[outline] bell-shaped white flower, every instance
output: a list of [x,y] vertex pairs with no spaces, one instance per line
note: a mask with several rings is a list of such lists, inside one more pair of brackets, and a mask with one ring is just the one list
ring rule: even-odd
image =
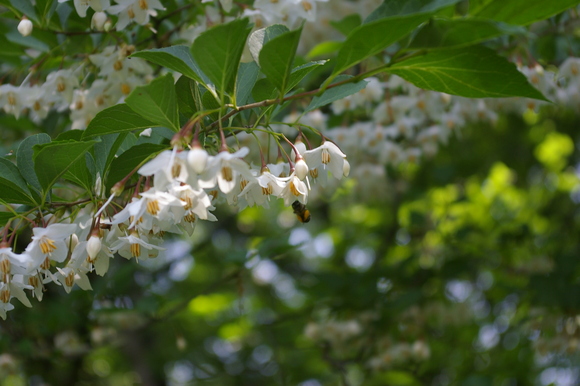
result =
[[216,186],[216,181],[220,190],[226,194],[230,193],[238,184],[238,180],[240,176],[249,181],[254,178],[247,163],[241,159],[249,153],[249,149],[245,147],[232,154],[226,151],[222,151],[217,155],[209,158],[206,172],[204,176],[200,176],[200,187],[207,189],[211,189]]
[[308,194],[308,188],[306,184],[301,180],[297,177],[295,173],[292,173],[289,177],[285,178],[286,184],[278,196],[283,199],[286,206],[290,206],[294,201],[298,201],[303,204],[307,204]]
[[344,174],[344,164],[346,160],[346,155],[333,143],[329,141],[326,141],[317,148],[305,152],[304,157],[308,165],[312,168],[318,169],[319,173],[326,170],[330,171],[335,178],[340,179]]
[[43,228],[38,227],[33,229],[33,235],[31,243],[27,247],[23,255],[26,255],[26,260],[28,272],[38,269],[46,260],[50,260],[58,262],[62,262],[66,259],[69,249],[69,241],[71,236],[77,228],[77,224],[62,224],[56,223]]

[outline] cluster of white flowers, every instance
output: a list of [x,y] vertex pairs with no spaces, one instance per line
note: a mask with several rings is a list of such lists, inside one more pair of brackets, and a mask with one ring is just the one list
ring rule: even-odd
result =
[[138,58],[126,59],[134,51],[134,47],[125,45],[118,47],[108,46],[101,53],[88,56],[90,61],[98,70],[97,79],[88,87],[81,87],[78,78],[79,70],[64,69],[53,72],[48,75],[45,82],[39,85],[27,85],[25,80],[22,85],[18,86],[7,84],[0,85],[0,104],[5,112],[13,115],[17,118],[26,113],[36,123],[41,123],[51,110],[62,111],[69,110],[72,122],[72,129],[85,129],[92,118],[100,111],[117,103],[121,103],[128,94],[136,87],[147,83],[152,72],[152,68],[143,60]]
[[16,254],[7,242],[0,247],[0,317],[6,318],[6,311],[13,309],[11,299],[16,298],[27,306],[32,306],[24,290],[29,289],[41,301],[44,284],[52,282],[62,285],[68,293],[75,284],[86,291],[92,289],[87,274],[93,271],[102,276],[108,271],[109,261],[116,253],[128,259],[145,259],[157,257],[162,250],[163,237],[166,232],[192,235],[197,219],[213,221],[218,220],[211,212],[222,196],[229,204],[243,208],[258,205],[268,207],[270,197],[283,199],[287,207],[296,202],[306,205],[311,185],[310,179],[326,183],[329,173],[338,179],[348,175],[350,167],[345,155],[333,142],[325,141],[318,147],[308,151],[301,141],[292,146],[294,162],[263,165],[259,171],[241,159],[249,153],[248,147],[231,153],[225,149],[216,155],[209,155],[206,150],[194,144],[192,149],[183,151],[169,150],[162,152],[139,169],[138,173],[147,178],[146,189],[137,193],[127,205],[111,217],[106,216],[107,203],[93,216],[86,210],[71,223],[58,223],[53,216],[43,220],[51,225],[34,228],[32,240],[22,254]]
[[[91,27],[100,31],[111,29],[111,23],[108,19],[107,14],[117,15],[118,19],[115,28],[119,31],[124,29],[132,22],[142,25],[149,23],[151,16],[157,16],[157,10],[165,9],[159,0],[114,0],[118,4],[112,5],[110,0],[74,0],[74,6],[79,16],[86,17],[89,8],[95,11],[92,18]],[[58,0],[60,4],[70,0]]]

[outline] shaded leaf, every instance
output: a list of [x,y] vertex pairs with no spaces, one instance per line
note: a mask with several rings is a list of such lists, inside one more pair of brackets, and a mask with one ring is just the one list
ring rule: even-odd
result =
[[540,92],[528,83],[524,75],[520,73],[514,65],[490,49],[480,46],[474,46],[467,48],[435,51],[400,62],[387,69],[388,72],[398,75],[414,84],[420,88],[473,98],[522,96],[542,100],[547,100]]
[[21,142],[18,148],[16,155],[17,166],[23,178],[40,193],[42,189],[34,168],[34,162],[33,157],[34,155],[33,146],[40,144],[43,144],[51,142],[51,137],[43,132],[39,134],[33,135],[28,137]]
[[34,205],[35,201],[32,196],[28,188],[24,179],[21,175],[17,167],[9,160],[0,157],[0,200],[9,203]]
[[[307,108],[306,108],[305,112],[311,111],[353,94],[365,88],[368,82],[368,81],[363,80],[356,83],[348,83],[328,89],[321,95],[313,98],[311,102]],[[335,83],[347,80],[353,77],[346,75],[341,75],[335,79]]]
[[302,30],[300,29],[282,34],[265,43],[260,52],[260,65],[263,72],[274,86],[278,89],[282,98],[286,91],[294,58]]
[[110,171],[107,177],[106,184],[106,191],[110,190],[114,184],[120,181],[124,178],[141,163],[150,157],[167,148],[167,146],[156,144],[147,143],[138,145],[132,147],[113,160]]
[[126,104],[117,104],[101,111],[92,119],[83,135],[83,140],[97,136],[130,131],[138,129],[142,129],[157,126],[156,123],[143,117],[134,111]]
[[156,123],[156,126],[164,126],[172,129],[177,132],[180,128],[179,121],[177,99],[173,76],[172,74],[166,74],[165,76],[159,77],[147,85],[137,87],[125,100],[126,104],[134,111],[146,119]]

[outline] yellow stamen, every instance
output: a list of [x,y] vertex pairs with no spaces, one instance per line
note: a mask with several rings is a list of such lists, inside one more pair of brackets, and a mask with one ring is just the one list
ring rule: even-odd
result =
[[43,254],[48,254],[56,250],[57,248],[55,244],[54,240],[47,238],[49,237],[43,236],[39,242],[40,249]]
[[2,301],[4,303],[8,303],[10,299],[10,290],[7,288],[0,291],[0,301]]
[[131,249],[131,253],[132,257],[138,258],[139,257],[141,253],[140,252],[140,244],[136,243],[135,244],[131,244],[130,249]]
[[11,268],[11,264],[9,259],[2,259],[0,262],[0,272],[5,273],[10,273]]
[[160,210],[159,202],[156,200],[147,200],[147,212],[152,215],[157,215]]
[[223,177],[225,181],[231,182],[233,179],[233,173],[232,169],[228,166],[224,166],[221,170],[222,177]]
[[70,271],[66,277],[65,278],[65,285],[68,287],[72,287],[74,284],[74,280],[75,276],[73,271]]
[[323,149],[322,152],[322,162],[323,164],[327,164],[329,163],[331,159],[330,154],[326,149]]
[[242,178],[240,182],[240,190],[242,190],[246,187],[249,182],[246,180]]
[[42,264],[40,266],[41,269],[47,270],[49,269],[51,265],[50,261],[48,257],[46,257]]
[[148,5],[146,0],[140,0],[139,3],[139,7],[143,10],[148,10]]
[[117,60],[114,64],[113,67],[115,71],[119,71],[123,69],[123,63],[121,61]]
[[294,196],[300,196],[300,193],[296,187],[293,181],[291,181],[290,184],[290,190]]
[[273,189],[271,185],[271,183],[268,183],[267,187],[262,187],[262,194],[265,195],[271,195],[273,193]]
[[315,168],[309,170],[309,174],[310,174],[312,178],[317,178],[318,176],[318,170]]

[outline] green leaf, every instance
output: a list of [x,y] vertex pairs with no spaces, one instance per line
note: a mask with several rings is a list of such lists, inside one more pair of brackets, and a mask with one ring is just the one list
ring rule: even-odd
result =
[[424,89],[433,90],[471,98],[520,96],[543,100],[547,100],[540,92],[528,83],[524,75],[517,70],[516,66],[497,54],[493,50],[480,46],[474,46],[466,48],[434,51],[402,61],[385,70],[397,75]]
[[507,34],[524,33],[526,29],[507,25],[489,20],[460,19],[452,20],[433,20],[429,23],[423,26],[414,37],[408,48],[413,49],[441,49],[461,47],[471,45],[477,43],[502,35]]
[[289,30],[286,26],[278,24],[274,24],[266,28],[259,29],[253,32],[250,36],[248,40],[248,44],[250,52],[255,62],[259,65],[259,55],[262,48],[264,44],[265,44],[274,38],[285,33],[289,32]]
[[[353,94],[365,88],[368,82],[368,81],[363,80],[356,83],[348,83],[328,89],[321,95],[313,98],[311,102],[305,111],[305,113],[316,109]],[[345,75],[341,75],[335,79],[335,83],[336,83],[350,79],[353,76]]]
[[126,132],[138,129],[142,129],[157,126],[155,122],[144,118],[133,110],[126,104],[118,104],[101,111],[92,119],[83,135],[83,140],[94,137],[108,134]]
[[429,13],[409,16],[386,18],[362,25],[354,30],[347,38],[340,49],[336,59],[335,68],[329,81],[338,74],[348,69],[363,60],[379,53],[389,46],[407,35],[431,16]]
[[294,68],[291,73],[289,82],[287,90],[291,90],[297,85],[311,72],[318,67],[327,63],[329,60],[322,60],[318,61],[312,61],[304,64],[300,66]]
[[342,46],[344,42],[336,41],[327,41],[320,43],[313,47],[307,54],[307,58],[312,58],[322,56],[326,56],[339,50]]
[[187,77],[192,79],[204,85],[210,84],[211,82],[207,76],[202,71],[193,57],[188,46],[180,45],[157,49],[153,49],[136,52],[130,56],[135,57],[139,57],[149,61],[180,73]]
[[34,148],[34,167],[40,183],[46,195],[58,179],[65,174],[68,169],[79,159],[84,157],[85,153],[91,149],[95,142],[93,141],[78,141],[71,140],[67,141],[56,141],[46,144],[36,145]]
[[369,23],[384,18],[398,16],[406,16],[424,13],[434,13],[444,8],[458,3],[461,0],[386,0],[365,19],[364,23]]
[[147,85],[137,87],[125,100],[126,104],[134,111],[143,117],[156,123],[156,126],[164,126],[172,129],[176,132],[180,130],[176,90],[175,89],[173,74],[166,74],[165,76],[159,77]]
[[155,144],[146,143],[138,145],[132,147],[113,160],[106,182],[106,191],[110,190],[114,184],[120,181],[124,178],[143,161],[155,154],[167,148],[167,146]]
[[410,1],[402,0],[386,1],[369,16],[362,25],[352,30],[338,53],[334,71],[325,84],[330,83],[335,76],[363,60],[379,53],[392,44],[406,36],[422,23],[427,20],[438,10],[453,4],[459,0],[416,0]]
[[33,154],[34,156],[33,146],[39,144],[43,144],[51,142],[51,137],[43,132],[26,138],[20,144],[17,151],[16,156],[17,165],[20,172],[26,181],[40,193],[42,189],[34,168]]
[[10,0],[10,2],[12,6],[37,24],[40,24],[33,5],[31,1],[29,0]]
[[[209,92],[205,92],[202,96],[202,102],[204,111],[205,110],[217,110],[220,109],[221,105],[215,98],[213,94]],[[219,119],[219,114],[217,111],[215,112],[210,114],[209,116],[212,120],[216,120]]]
[[343,18],[342,20],[338,21],[330,21],[330,24],[337,30],[346,36],[355,28],[361,25],[362,22],[360,14],[353,14]]
[[222,98],[226,92],[232,94],[235,84],[236,76],[240,60],[245,44],[246,39],[250,31],[247,19],[239,19],[226,24],[216,26],[202,33],[194,42],[191,48],[192,55],[202,70],[214,84]]
[[[8,221],[14,217],[14,214],[10,212],[0,212],[0,227],[2,227],[6,225]],[[0,199],[1,201],[1,196]]]
[[269,99],[275,98],[275,86],[266,78],[262,78],[257,81],[252,91],[252,95],[254,100],[258,102]]
[[103,180],[107,170],[121,145],[124,141],[128,134],[128,132],[123,132],[121,133],[115,133],[102,136],[99,142],[95,143],[93,152],[97,170]]
[[179,110],[184,116],[188,118],[192,116],[198,110],[195,101],[195,91],[198,87],[197,82],[185,76],[181,76],[178,80],[175,85],[176,90],[177,100]]
[[580,3],[578,0],[552,0],[548,1],[542,0],[512,0],[508,1],[500,0],[489,0],[469,13],[480,18],[486,18],[511,24],[520,25],[527,25],[537,21],[543,20],[562,12]]
[[9,160],[0,157],[0,200],[9,203],[20,204],[35,205],[35,201],[32,196],[28,188],[24,179],[16,166]]
[[90,153],[85,153],[85,156],[79,158],[71,164],[71,166],[64,175],[63,178],[76,184],[84,188],[89,192],[94,192],[95,179],[96,175],[96,168],[95,161]]
[[237,80],[236,91],[236,103],[238,106],[246,104],[250,100],[251,92],[257,80],[258,76],[260,70],[256,62],[249,62],[247,63],[241,63],[239,69]]
[[279,91],[281,98],[285,94],[289,79],[297,47],[299,42],[302,29],[298,29],[280,35],[265,43],[261,50],[259,55],[260,61],[259,61],[262,71],[270,81]]

